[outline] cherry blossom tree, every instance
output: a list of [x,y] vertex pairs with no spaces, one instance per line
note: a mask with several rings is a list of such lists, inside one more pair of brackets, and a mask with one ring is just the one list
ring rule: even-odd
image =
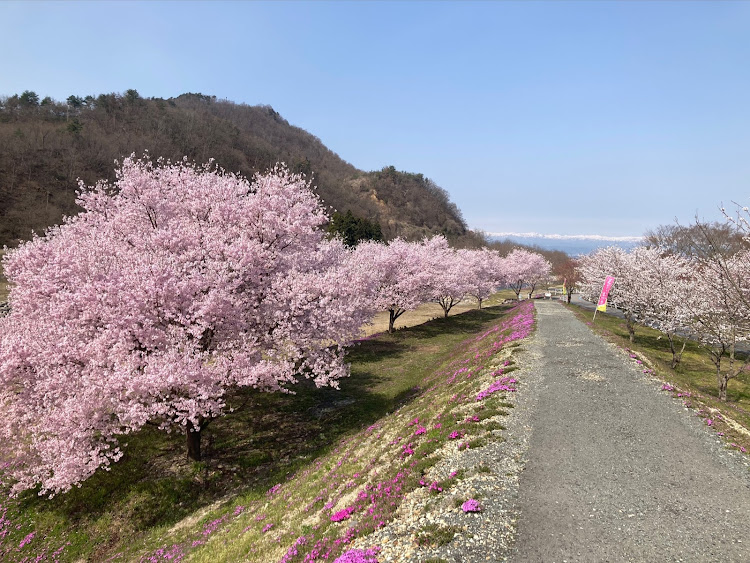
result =
[[747,364],[736,357],[736,344],[750,338],[750,261],[748,219],[748,210],[738,206],[736,216],[731,218],[723,208],[728,224],[707,223],[696,219],[692,226],[660,229],[659,234],[667,233],[666,241],[679,243],[669,245],[669,250],[684,257],[688,261],[686,277],[689,281],[689,289],[687,295],[675,297],[676,305],[682,312],[682,323],[687,326],[691,337],[699,341],[708,352],[710,358],[715,367],[720,400],[727,400],[728,382],[739,375]]
[[471,249],[464,249],[456,251],[465,270],[467,286],[467,293],[477,299],[479,309],[481,309],[483,301],[491,295],[497,287],[503,284],[504,278],[502,271],[503,259],[497,251],[483,248],[477,250]]
[[548,276],[551,270],[551,265],[543,256],[537,253],[521,249],[514,249],[505,258],[505,262],[504,267],[506,278],[511,289],[515,292],[516,298],[520,300],[520,294],[523,287],[529,287],[529,297],[530,299],[537,284]]
[[460,254],[454,249],[450,247],[445,237],[439,235],[423,241],[419,247],[422,254],[422,262],[430,277],[428,296],[429,300],[436,302],[442,307],[446,318],[452,307],[461,302],[470,291],[470,274],[467,270],[470,266],[464,262],[467,254]]
[[593,302],[597,301],[605,279],[609,274],[616,278],[608,297],[608,303],[623,310],[630,341],[635,341],[635,317],[643,279],[635,274],[632,255],[617,246],[601,248],[590,254],[581,258],[581,292],[584,298]]
[[113,186],[103,182],[89,188],[81,185],[78,201],[84,212],[11,251],[4,257],[5,273],[11,285],[11,314],[0,319],[0,404],[4,417],[0,439],[11,464],[4,470],[14,483],[13,493],[40,486],[40,494],[64,492],[122,457],[119,439],[151,422],[164,430],[179,428],[185,433],[189,458],[200,459],[201,429],[227,410],[227,392],[245,386],[264,391],[285,391],[301,377],[332,386],[348,373],[342,349],[357,333],[370,312],[353,296],[360,288],[339,271],[340,242],[326,242],[321,227],[328,221],[318,199],[303,178],[279,167],[250,181],[206,166],[128,158],[122,163]]
[[372,299],[371,304],[375,310],[385,310],[389,312],[389,332],[393,332],[395,322],[404,312],[414,309],[428,300],[432,274],[424,262],[424,243],[407,242],[401,239],[394,239],[387,244],[376,242],[361,242],[352,253],[352,261],[366,269],[373,283]]
[[739,361],[736,355],[737,342],[749,340],[750,336],[750,310],[744,306],[738,295],[750,295],[750,283],[747,266],[749,258],[745,251],[720,259],[698,260],[693,265],[693,283],[690,293],[690,299],[682,303],[686,310],[684,315],[692,336],[698,340],[708,351],[710,359],[714,365],[720,400],[726,401],[728,382],[738,376],[748,364],[748,360]]

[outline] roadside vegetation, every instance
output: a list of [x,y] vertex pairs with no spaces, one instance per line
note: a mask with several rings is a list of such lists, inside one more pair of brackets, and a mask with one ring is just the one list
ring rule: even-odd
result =
[[668,339],[663,332],[641,325],[636,325],[634,342],[630,342],[630,332],[625,320],[606,314],[600,314],[592,321],[593,313],[574,305],[570,305],[577,317],[606,339],[618,346],[646,373],[652,374],[663,381],[663,390],[681,401],[717,433],[731,449],[750,452],[750,370],[746,369],[730,382],[727,389],[727,401],[720,401],[716,383],[715,368],[704,348],[697,342],[687,340],[681,361],[672,369],[672,355]]
[[450,489],[451,482],[424,482],[425,472],[437,461],[439,448],[469,449],[502,428],[501,419],[508,412],[503,397],[514,389],[512,348],[531,331],[533,306],[528,302],[514,307],[493,304],[504,297],[494,295],[485,308],[364,339],[348,353],[353,375],[341,381],[341,390],[298,384],[295,395],[261,393],[246,389],[231,399],[240,408],[232,415],[217,420],[205,430],[203,462],[187,461],[184,452],[184,435],[167,434],[148,427],[130,437],[123,459],[106,472],[99,472],[79,487],[49,500],[29,492],[14,500],[4,500],[0,509],[0,558],[4,561],[168,561],[310,561],[327,553],[331,561],[352,542],[392,519],[405,493],[420,487]]

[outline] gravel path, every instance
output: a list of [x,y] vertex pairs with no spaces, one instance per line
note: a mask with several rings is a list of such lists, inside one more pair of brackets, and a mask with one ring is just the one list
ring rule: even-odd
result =
[[[750,562],[750,466],[746,456],[725,448],[716,436],[694,415],[660,389],[661,383],[641,372],[624,352],[601,339],[557,302],[537,301],[537,331],[514,355],[520,363],[518,392],[507,397],[516,404],[499,439],[484,447],[466,452],[448,453],[434,469],[434,478],[443,478],[453,471],[464,469],[467,476],[441,495],[441,502],[431,501],[422,488],[409,495],[398,511],[400,516],[361,545],[381,545],[380,561],[440,561],[466,563],[489,561],[536,562],[593,561],[685,561]],[[417,547],[416,537],[429,526],[452,530],[453,540],[441,547]],[[480,514],[463,514],[454,501],[471,497],[480,498],[483,509]]]
[[626,355],[604,342],[558,303],[537,302],[538,326],[536,345],[541,347],[537,368],[542,379],[531,420],[532,430],[516,508],[519,513],[518,530],[511,561],[750,561],[750,474],[745,456],[726,450],[712,432],[685,408],[661,390],[658,383],[635,368]]

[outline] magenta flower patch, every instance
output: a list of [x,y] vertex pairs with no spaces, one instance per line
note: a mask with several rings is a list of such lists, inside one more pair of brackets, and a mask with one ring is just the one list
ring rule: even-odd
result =
[[474,513],[481,512],[481,507],[478,501],[474,499],[469,499],[463,503],[461,507],[464,513]]

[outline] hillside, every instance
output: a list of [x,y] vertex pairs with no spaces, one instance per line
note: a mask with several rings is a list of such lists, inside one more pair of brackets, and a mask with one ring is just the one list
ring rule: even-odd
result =
[[133,89],[123,94],[105,94],[83,98],[71,95],[64,103],[29,92],[0,99],[0,245],[14,246],[18,240],[30,238],[32,230],[39,232],[78,211],[74,198],[78,178],[89,185],[100,179],[114,180],[114,161],[132,153],[166,157],[175,160],[185,157],[200,162],[213,158],[220,167],[247,175],[266,170],[280,160],[292,169],[311,176],[324,203],[334,209],[377,221],[387,239],[399,236],[412,239],[441,232],[458,246],[478,246],[483,238],[468,229],[457,207],[450,200],[447,192],[422,175],[401,172],[392,167],[373,172],[364,172],[341,159],[312,134],[291,125],[270,106],[246,106],[200,94],[185,94],[171,99],[143,98]]

